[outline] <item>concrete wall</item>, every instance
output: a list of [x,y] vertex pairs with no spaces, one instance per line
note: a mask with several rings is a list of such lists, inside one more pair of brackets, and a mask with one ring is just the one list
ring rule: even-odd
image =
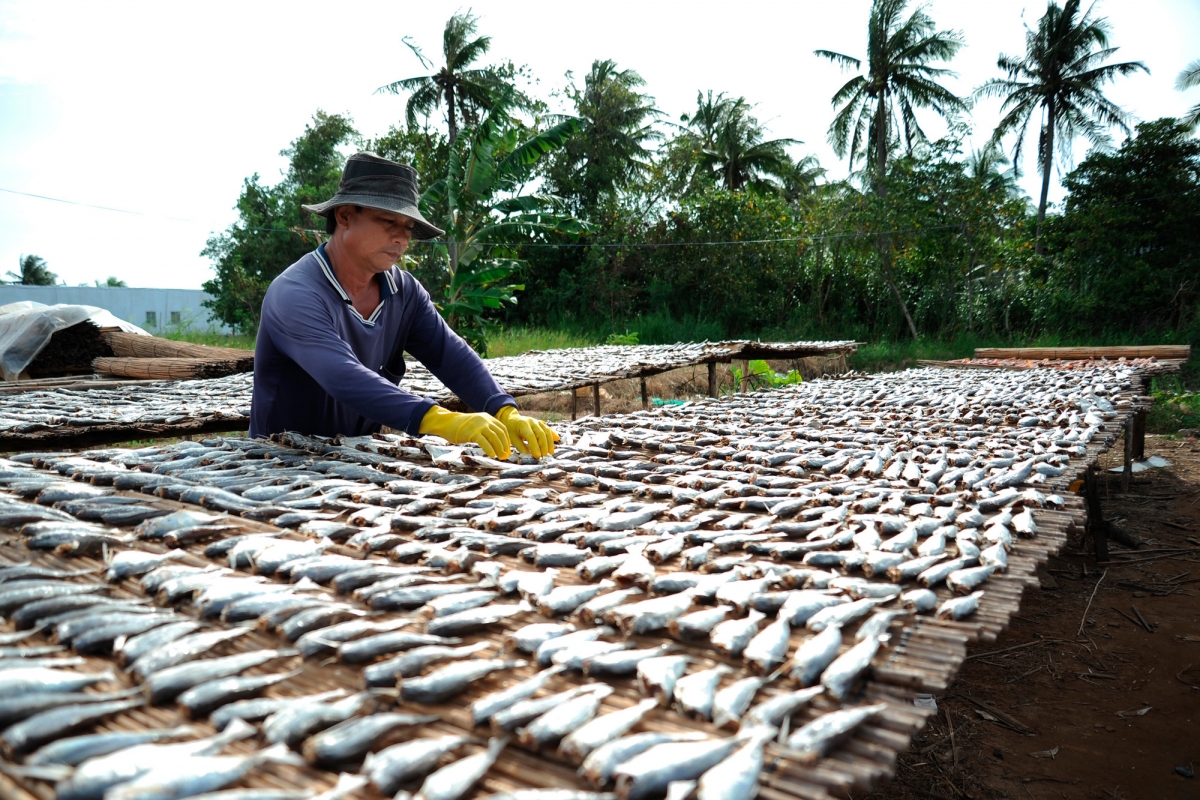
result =
[[201,331],[213,330],[228,333],[229,329],[209,316],[210,312],[200,304],[209,296],[202,290],[106,287],[0,285],[0,305],[27,300],[34,301],[48,305],[61,304],[76,304],[96,306],[107,310],[115,316],[139,326],[152,333],[175,329]]

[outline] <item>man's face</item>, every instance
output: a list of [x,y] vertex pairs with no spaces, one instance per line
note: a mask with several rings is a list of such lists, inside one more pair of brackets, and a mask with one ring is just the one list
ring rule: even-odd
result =
[[336,235],[340,235],[342,247],[355,263],[377,273],[384,272],[401,260],[412,237],[414,223],[412,219],[401,215],[369,208],[358,209],[352,206],[342,206],[335,209],[339,227]]

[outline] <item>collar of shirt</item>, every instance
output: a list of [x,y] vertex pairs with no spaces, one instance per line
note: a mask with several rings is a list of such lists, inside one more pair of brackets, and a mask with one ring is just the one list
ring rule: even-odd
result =
[[364,318],[354,306],[351,299],[337,279],[325,250],[325,244],[323,242],[314,253],[326,278],[351,311],[364,325],[373,327],[387,300],[398,293],[399,289],[397,280],[391,270],[378,274],[376,278],[380,286],[380,302],[369,317]]

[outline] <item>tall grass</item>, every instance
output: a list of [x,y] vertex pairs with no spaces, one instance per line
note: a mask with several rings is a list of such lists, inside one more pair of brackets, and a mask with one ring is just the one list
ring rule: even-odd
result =
[[493,358],[518,355],[533,350],[559,349],[592,346],[602,342],[603,338],[576,331],[539,328],[509,328],[490,335],[488,341],[488,357]]
[[170,329],[157,333],[161,338],[203,345],[253,350],[255,346],[255,336],[251,334],[227,334],[211,331],[183,331]]

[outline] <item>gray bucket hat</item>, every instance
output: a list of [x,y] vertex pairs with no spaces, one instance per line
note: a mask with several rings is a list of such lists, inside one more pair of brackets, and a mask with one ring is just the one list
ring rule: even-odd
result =
[[302,205],[303,210],[327,218],[337,206],[354,205],[372,208],[408,217],[414,221],[413,238],[417,240],[433,240],[445,233],[427,221],[418,209],[418,175],[413,167],[388,160],[368,151],[350,156],[344,169],[338,191],[331,199],[317,205]]

